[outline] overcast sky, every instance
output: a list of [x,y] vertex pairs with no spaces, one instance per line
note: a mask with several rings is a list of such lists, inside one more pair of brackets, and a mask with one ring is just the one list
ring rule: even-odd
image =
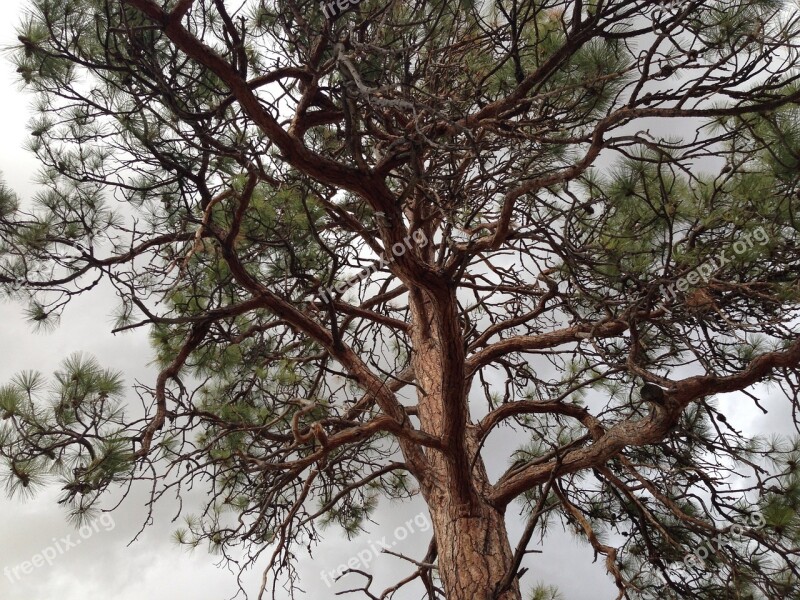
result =
[[[199,600],[221,600],[233,596],[237,589],[234,575],[214,565],[217,559],[201,549],[188,553],[171,542],[173,506],[166,502],[156,512],[154,524],[129,545],[145,519],[144,495],[136,493],[112,515],[114,520],[98,522],[97,530],[84,539],[67,523],[63,509],[57,504],[58,489],[51,489],[28,501],[0,499],[0,600],[92,600],[96,598],[170,600],[178,597]],[[104,366],[124,371],[129,384],[136,379],[152,382],[151,353],[143,332],[119,336],[110,335],[111,296],[102,292],[80,299],[69,307],[57,331],[37,335],[22,319],[20,306],[0,303],[0,384],[21,370],[37,369],[49,375],[63,358],[78,350],[98,356]],[[592,565],[592,551],[565,533],[555,532],[539,553],[532,555],[524,581],[528,586],[536,580],[557,585],[567,600],[594,600],[614,597],[613,587],[600,562]],[[4,142],[0,148],[0,168],[6,181],[25,200],[35,192],[32,182],[37,166],[33,156],[23,150],[31,98],[21,92],[8,57],[0,54],[0,128]],[[326,541],[316,549],[313,560],[302,556],[298,568],[308,598],[334,598],[334,592],[343,587],[327,588],[319,572],[332,570],[385,535],[392,543],[395,529],[424,510],[422,503],[384,506],[375,519],[383,525],[350,542],[337,536],[336,529],[326,532]],[[789,430],[786,412],[777,411],[764,418],[749,402],[734,398],[723,401],[733,425],[739,428],[750,426],[761,431]],[[4,0],[0,36],[0,46],[6,47],[15,41],[14,27],[22,15],[23,0]],[[387,583],[408,573],[408,567],[399,560],[383,556],[371,565],[378,583]],[[431,537],[418,522],[412,531],[394,549],[421,559]],[[51,565],[44,564],[25,576],[18,566],[39,554],[49,554],[56,553]],[[244,578],[246,590],[255,597],[262,574],[255,572]],[[81,543],[58,555],[57,549],[68,544],[66,537]],[[518,522],[509,524],[513,538],[521,531]],[[490,468],[499,469],[505,460],[489,460]],[[420,596],[401,593],[399,600]],[[509,444],[520,442],[507,435]],[[20,580],[12,575],[15,566]]]

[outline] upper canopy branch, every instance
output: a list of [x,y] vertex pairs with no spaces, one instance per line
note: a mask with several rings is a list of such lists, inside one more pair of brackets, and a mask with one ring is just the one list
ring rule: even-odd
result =
[[619,320],[615,320],[592,324],[579,324],[566,328],[537,335],[519,336],[512,337],[492,344],[477,352],[467,359],[467,366],[466,370],[469,376],[499,358],[515,352],[522,352],[552,348],[568,343],[581,341],[589,337],[612,337],[620,335],[628,328],[628,324]]

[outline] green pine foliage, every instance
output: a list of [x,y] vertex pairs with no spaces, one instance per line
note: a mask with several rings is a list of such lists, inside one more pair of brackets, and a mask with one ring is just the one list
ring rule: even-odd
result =
[[0,453],[8,468],[3,474],[6,489],[10,495],[29,496],[48,483],[55,483],[63,489],[62,502],[70,506],[70,514],[81,524],[90,515],[100,494],[112,484],[128,479],[134,466],[129,437],[123,433],[125,428],[121,400],[125,387],[120,374],[102,368],[95,359],[76,353],[64,360],[50,387],[42,375],[32,371],[22,372],[0,390],[0,407],[3,417],[0,427]]

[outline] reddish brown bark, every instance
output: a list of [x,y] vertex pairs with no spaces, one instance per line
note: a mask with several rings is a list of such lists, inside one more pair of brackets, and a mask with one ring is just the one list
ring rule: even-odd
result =
[[448,600],[517,600],[521,598],[518,583],[514,580],[510,589],[496,597],[495,591],[511,566],[513,554],[509,544],[503,515],[482,501],[474,506],[470,512],[464,512],[461,507],[453,502],[452,490],[437,489],[428,501],[437,542],[439,558],[439,574]]
[[432,517],[439,558],[439,574],[448,600],[516,600],[521,597],[516,578],[509,589],[499,595],[495,592],[511,567],[513,559],[503,515],[487,502],[492,488],[478,451],[478,429],[470,425],[468,399],[469,383],[465,376],[466,361],[464,347],[455,312],[457,306],[454,294],[445,292],[437,296],[418,293],[413,295],[412,302],[414,353],[414,367],[418,384],[419,416],[422,431],[444,440],[443,449],[428,451],[428,468],[422,480],[422,489]]

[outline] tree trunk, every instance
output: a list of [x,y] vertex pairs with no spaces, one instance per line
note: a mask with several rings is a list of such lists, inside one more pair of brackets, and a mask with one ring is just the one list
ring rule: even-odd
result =
[[452,494],[446,493],[434,493],[428,503],[437,543],[439,574],[447,600],[521,600],[518,582],[515,577],[509,589],[501,595],[495,595],[495,591],[511,566],[513,556],[508,539],[504,516],[483,502],[473,507],[471,514],[464,511],[452,501]]
[[476,429],[470,422],[468,397],[470,385],[465,372],[465,354],[454,293],[450,290],[432,294],[412,290],[410,294],[412,318],[413,361],[418,388],[418,414],[421,430],[441,438],[444,446],[443,451],[433,450],[427,451],[428,468],[419,482],[430,511],[437,545],[439,574],[447,600],[521,600],[517,579],[513,578],[508,590],[501,594],[496,592],[512,565],[513,558],[503,514],[485,501],[491,487],[483,462],[477,454],[479,441]]

